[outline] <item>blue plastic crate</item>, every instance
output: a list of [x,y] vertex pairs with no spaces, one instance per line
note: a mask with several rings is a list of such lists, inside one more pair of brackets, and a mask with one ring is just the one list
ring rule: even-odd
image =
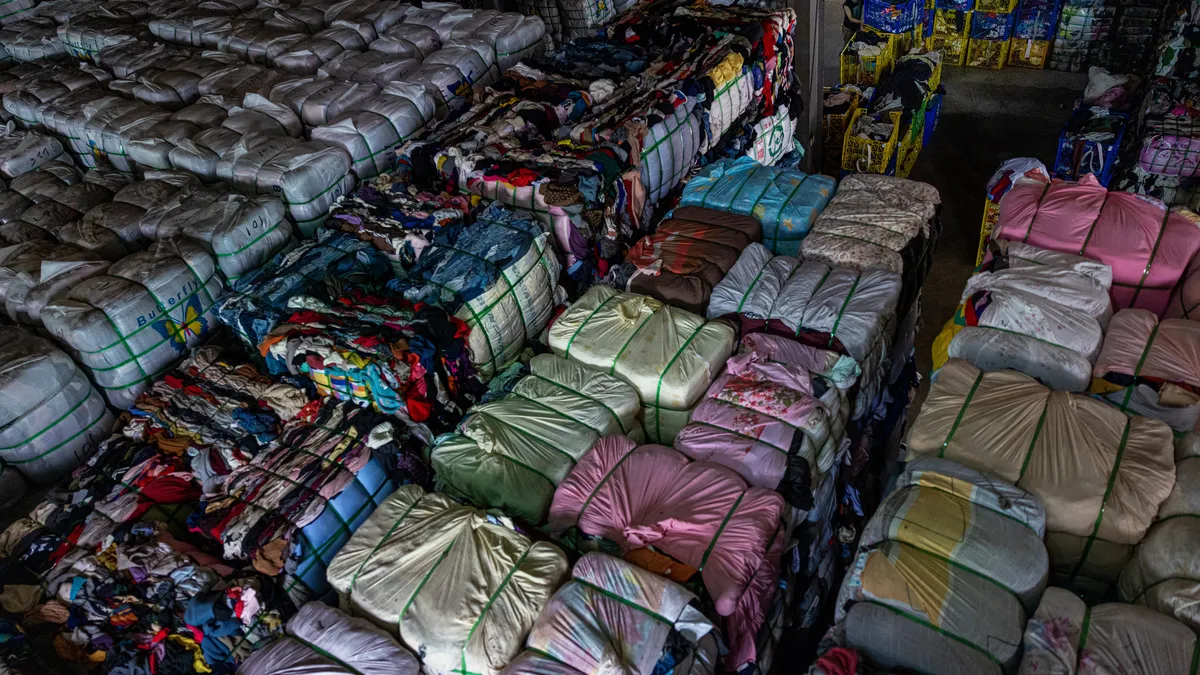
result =
[[922,9],[922,37],[927,38],[931,37],[933,33],[934,15],[935,9],[931,7],[926,7]]
[[[1121,122],[1111,141],[1101,142],[1079,138],[1065,129],[1061,132],[1054,167],[1054,176],[1067,180],[1076,180],[1090,173],[1096,176],[1101,185],[1107,187],[1116,172],[1118,152],[1128,125],[1128,115],[1121,113],[1109,113],[1109,115],[1120,118]],[[1076,109],[1071,116],[1082,114],[1081,109]]]
[[942,101],[942,94],[936,93],[932,94],[926,108],[923,134],[922,141],[923,146],[928,145],[936,128],[940,113],[940,108]]
[[969,11],[973,10],[975,4],[974,0],[935,0],[935,7],[939,9],[944,9],[962,11]]
[[1000,13],[975,11],[972,16],[970,38],[992,41],[1001,41],[1008,40],[1011,36],[1015,17],[1015,13]]
[[1058,22],[1060,7],[1057,0],[1023,0],[1017,9],[1013,33],[1013,37],[1025,40],[1052,40],[1054,36]]
[[920,19],[923,2],[916,0],[908,0],[894,4],[885,0],[866,0],[863,12],[863,20],[866,25],[879,31],[887,33],[903,33],[913,30]]

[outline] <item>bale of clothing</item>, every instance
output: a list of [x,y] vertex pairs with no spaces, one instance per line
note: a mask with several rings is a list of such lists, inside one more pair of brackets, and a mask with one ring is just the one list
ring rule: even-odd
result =
[[615,547],[627,560],[682,583],[698,575],[713,603],[714,612],[726,620],[722,632],[728,638],[730,651],[723,657],[727,667],[736,670],[756,661],[756,635],[764,620],[765,611],[774,597],[780,570],[780,556],[789,532],[785,531],[783,496],[771,490],[750,486],[731,469],[709,462],[695,462],[672,448],[656,445],[639,445],[625,436],[610,436],[599,440],[557,489],[549,514],[549,529],[558,536],[573,528],[596,546]]
[[1110,323],[1094,369],[1089,391],[1126,410],[1162,421],[1178,434],[1191,433],[1200,419],[1200,364],[1197,360],[1196,344],[1200,337],[1200,327],[1195,322],[1182,319],[1160,319],[1146,310],[1126,309],[1116,313]]
[[606,286],[595,286],[564,311],[549,328],[549,345],[555,354],[622,378],[637,388],[643,407],[643,422],[648,441],[669,443],[687,422],[691,412],[734,349],[735,331],[726,321],[712,321],[645,296],[616,291]]
[[1200,247],[1200,239],[1193,236],[1199,217],[1189,211],[1168,208],[1159,201],[1130,193],[1106,190],[1093,175],[1085,176],[1077,182],[1048,181],[1038,175],[1028,175],[1017,181],[1000,202],[1000,217],[992,237],[1019,241],[1045,249],[1082,256],[1108,264],[1112,269],[1113,279],[1111,293],[1115,310],[1130,307],[1146,309],[1160,316],[1168,309],[1168,301]]
[[1013,483],[1037,496],[1047,507],[1047,545],[1056,582],[1093,597],[1101,596],[1116,582],[1122,567],[1146,532],[1175,482],[1172,431],[1165,423],[1149,418],[1124,414],[1119,408],[1097,399],[1046,388],[1027,376],[1010,370],[983,372],[963,360],[951,359],[938,371],[929,395],[907,438],[909,458],[935,456],[956,461]]
[[684,586],[611,555],[589,551],[577,561],[568,580],[554,594],[529,632],[525,650],[506,667],[505,675],[585,675],[616,667],[631,675],[651,675],[665,670],[683,675],[710,675],[716,672],[719,635],[714,626],[696,607],[696,595]]
[[1004,253],[991,258],[967,281],[959,307],[938,337],[934,349],[934,369],[950,358],[961,358],[984,370],[1012,369],[1031,375],[1051,388],[1079,392],[1088,388],[1112,310],[1109,293],[1112,275],[1110,266],[1088,259],[1003,240]]
[[497,675],[522,651],[523,639],[570,570],[564,553],[552,544],[532,540],[511,528],[507,519],[456,503],[444,494],[426,492],[417,485],[406,485],[394,492],[359,528],[330,564],[327,577],[338,593],[342,607],[394,632],[402,643],[421,655],[422,672],[444,674],[467,672]]
[[464,495],[468,500],[484,508],[495,508],[531,524],[543,524],[555,490],[578,461],[600,437],[622,434],[640,439],[644,436],[637,416],[642,407],[636,389],[622,379],[550,354],[539,355],[529,361],[529,374],[517,381],[509,392],[499,398],[473,406],[453,433],[438,437],[429,454],[438,478],[451,492]]
[[1027,619],[1044,591],[1049,577],[1048,553],[1042,541],[1049,515],[1040,500],[1029,492],[952,461],[930,457],[911,462],[866,525],[837,599],[834,631],[841,644],[862,652],[873,664],[889,670],[910,670],[939,674],[1012,672],[1021,657],[1021,638]]
[[833,197],[837,181],[824,175],[814,175],[762,165],[748,156],[735,159],[721,159],[706,166],[686,184],[679,205],[714,208],[753,217],[762,224],[762,241],[772,252],[782,255],[796,255],[802,241],[823,209]]
[[706,208],[683,206],[673,211],[672,216],[659,224],[655,233],[644,237],[632,246],[626,256],[626,263],[611,268],[609,278],[616,287],[632,292],[650,296],[692,312],[703,313],[708,305],[712,290],[724,277],[746,246],[762,239],[762,225],[754,218]]

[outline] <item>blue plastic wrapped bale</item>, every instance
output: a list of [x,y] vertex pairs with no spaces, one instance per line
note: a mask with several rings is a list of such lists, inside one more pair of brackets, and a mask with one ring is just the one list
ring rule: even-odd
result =
[[936,93],[931,95],[926,107],[925,118],[922,141],[922,146],[926,146],[930,141],[936,128],[940,113],[940,109],[942,102],[942,94]]
[[298,607],[309,601],[329,599],[330,588],[326,579],[326,567],[357,529],[398,486],[388,476],[379,460],[373,457],[366,465],[356,473],[352,482],[336,497],[329,501],[321,515],[313,522],[301,529],[285,568],[285,591]]
[[971,39],[994,41],[1007,41],[1011,36],[1015,17],[1015,13],[1003,13],[975,11],[972,16]]
[[308,241],[289,251],[279,254],[266,264],[240,277],[224,300],[217,305],[217,317],[223,323],[230,326],[252,353],[257,353],[259,344],[283,317],[289,314],[287,303],[293,297],[304,293],[329,279],[344,281],[355,278],[378,280],[392,278],[392,267],[386,255],[367,242],[362,241],[350,234],[320,229],[314,241]]
[[900,0],[895,2],[888,0],[866,0],[863,11],[863,20],[864,24],[879,31],[887,33],[903,33],[912,30],[917,24],[923,4],[922,0]]
[[1058,21],[1060,6],[1058,0],[1023,0],[1017,9],[1013,33],[1013,37],[1024,40],[1051,40],[1054,36]]
[[935,7],[938,9],[944,9],[962,11],[970,11],[974,9],[975,4],[975,0],[935,0]]
[[1116,172],[1118,154],[1129,120],[1128,115],[1101,109],[1083,107],[1073,112],[1060,136],[1054,167],[1054,176],[1066,180],[1077,180],[1086,174],[1094,174],[1102,186],[1107,187]]
[[763,244],[776,255],[797,255],[800,245],[816,218],[832,198],[836,189],[836,179],[822,175],[813,175],[764,166],[746,156],[735,159],[723,159],[708,165],[686,184],[679,206],[697,206],[722,210],[754,217],[763,225]]

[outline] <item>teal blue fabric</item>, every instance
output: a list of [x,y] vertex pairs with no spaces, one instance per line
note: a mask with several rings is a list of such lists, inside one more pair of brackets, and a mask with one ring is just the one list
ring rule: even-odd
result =
[[701,206],[755,217],[763,225],[763,243],[773,254],[797,256],[801,243],[819,214],[832,198],[836,189],[836,180],[823,175],[812,175],[765,166],[748,157],[724,159],[708,165],[685,186],[679,206]]

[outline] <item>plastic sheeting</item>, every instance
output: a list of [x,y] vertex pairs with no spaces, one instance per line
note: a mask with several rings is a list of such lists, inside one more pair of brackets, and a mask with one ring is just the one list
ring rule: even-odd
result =
[[351,158],[353,172],[363,181],[391,168],[396,164],[395,147],[416,135],[436,115],[436,102],[423,87],[396,82],[388,86],[389,93],[361,99],[354,106],[355,110],[332,119],[329,125],[312,129],[311,140],[325,142],[342,147]]
[[633,561],[681,582],[699,573],[719,615],[726,617],[730,652],[724,661],[734,670],[756,659],[755,636],[776,590],[779,555],[786,537],[783,531],[784,501],[776,492],[748,486],[735,472],[714,463],[695,462],[673,449],[656,445],[638,446],[627,437],[611,436],[599,440],[556,491],[548,522],[552,533],[561,534],[575,526],[584,534],[613,541],[624,554],[635,556]]
[[525,651],[504,670],[504,675],[599,675],[617,670],[628,675],[653,675],[658,663],[680,675],[710,675],[715,671],[716,643],[714,626],[691,603],[695,598],[693,593],[680,585],[614,557],[595,552],[587,553],[576,563],[570,579],[555,593],[531,630]]
[[736,159],[722,159],[708,165],[687,183],[680,201],[681,205],[702,206],[717,208],[755,217],[763,223],[763,242],[772,253],[797,256],[801,240],[806,236],[815,220],[834,195],[837,183],[833,178],[764,166],[749,157],[740,157]]
[[1171,429],[1157,420],[1123,414],[1118,408],[1093,398],[1048,389],[1027,376],[1010,370],[984,373],[962,360],[952,359],[940,370],[906,441],[910,457],[934,455],[957,461],[1016,484],[1040,498],[1046,504],[1049,551],[1056,576],[1086,593],[1103,592],[1117,577],[1132,548],[1142,538],[1175,480]]
[[455,432],[438,438],[431,452],[431,461],[440,479],[481,507],[495,508],[534,524],[544,523],[555,488],[600,437],[625,433],[639,439],[643,433],[636,419],[641,406],[635,389],[617,377],[601,373],[575,362],[544,353],[530,360],[531,374],[521,379],[504,398],[472,407]]
[[1020,241],[1039,247],[1088,257],[1110,265],[1113,273],[1112,299],[1117,309],[1132,307],[1146,309],[1160,316],[1166,311],[1172,291],[1183,276],[1188,264],[1200,250],[1200,239],[1194,235],[1200,218],[1188,211],[1171,211],[1157,200],[1131,193],[1106,190],[1091,174],[1078,182],[1046,181],[1037,176],[1021,178],[1001,200],[999,219],[992,237]]
[[102,398],[71,358],[48,341],[16,327],[0,326],[0,459],[7,465],[6,472],[14,468],[35,482],[50,483],[68,474],[92,455],[100,441],[109,436],[114,420]]
[[1182,623],[1144,608],[1117,603],[1109,603],[1090,607],[1069,591],[1059,588],[1048,588],[1024,632],[1024,653],[1019,671],[1020,675],[1099,675],[1103,673],[1138,673],[1148,675],[1173,675],[1192,672],[1199,657],[1196,635]]
[[642,400],[647,438],[653,442],[669,443],[686,423],[692,409],[722,369],[734,346],[736,332],[726,322],[706,321],[701,317],[645,296],[619,292],[602,285],[591,289],[557,318],[549,332],[549,344],[555,353],[621,377],[635,386]]
[[418,485],[404,485],[391,495],[359,528],[329,565],[328,578],[349,611],[398,634],[402,642],[422,655],[423,671],[440,675],[465,672],[496,675],[520,652],[522,641],[554,591],[566,577],[569,567],[564,554],[552,544],[532,541],[479,510],[458,504],[440,493],[426,494]]
[[338,610],[318,602],[312,602],[303,606],[284,628],[284,635],[252,654],[238,669],[238,675],[420,675],[420,663],[408,650],[396,643],[394,638],[365,620],[347,616]]
[[402,58],[420,60],[440,49],[442,44],[442,40],[434,29],[420,24],[402,23],[390,28],[369,45],[369,50]]
[[1027,614],[1047,584],[1048,558],[1042,540],[1047,514],[1039,500],[1028,492],[953,462],[932,458],[911,463],[864,528],[855,560],[843,583],[836,605],[836,620],[843,625],[847,644],[865,653],[879,667],[942,675],[1010,672],[1017,663],[1021,635]]
[[7,180],[36,169],[48,162],[59,159],[64,152],[63,146],[57,139],[38,132],[24,132],[16,130],[13,123],[9,122],[6,126],[0,129],[0,174]]
[[379,87],[383,87],[394,81],[402,79],[404,75],[418,66],[422,57],[391,56],[378,51],[358,52],[345,52],[322,66],[318,71],[318,76],[360,83],[372,83]]
[[640,173],[642,184],[645,188],[647,205],[656,204],[680,183],[695,163],[703,138],[702,122],[696,107],[696,99],[685,96],[683,101],[674,106],[673,111],[660,122],[651,127],[644,138],[641,156]]
[[162,240],[113,264],[105,275],[90,278],[75,286],[65,297],[42,309],[43,324],[60,342],[70,347],[75,358],[86,368],[111,405],[120,409],[129,406],[154,379],[174,365],[186,350],[198,344],[213,327],[213,306],[224,286],[214,261],[200,246],[187,241]]
[[379,94],[379,89],[375,85],[367,83],[347,82],[322,76],[297,78],[282,81],[272,87],[269,98],[272,102],[285,105],[295,113],[305,125],[320,126],[326,124],[332,119],[346,112],[356,109],[358,101]]

